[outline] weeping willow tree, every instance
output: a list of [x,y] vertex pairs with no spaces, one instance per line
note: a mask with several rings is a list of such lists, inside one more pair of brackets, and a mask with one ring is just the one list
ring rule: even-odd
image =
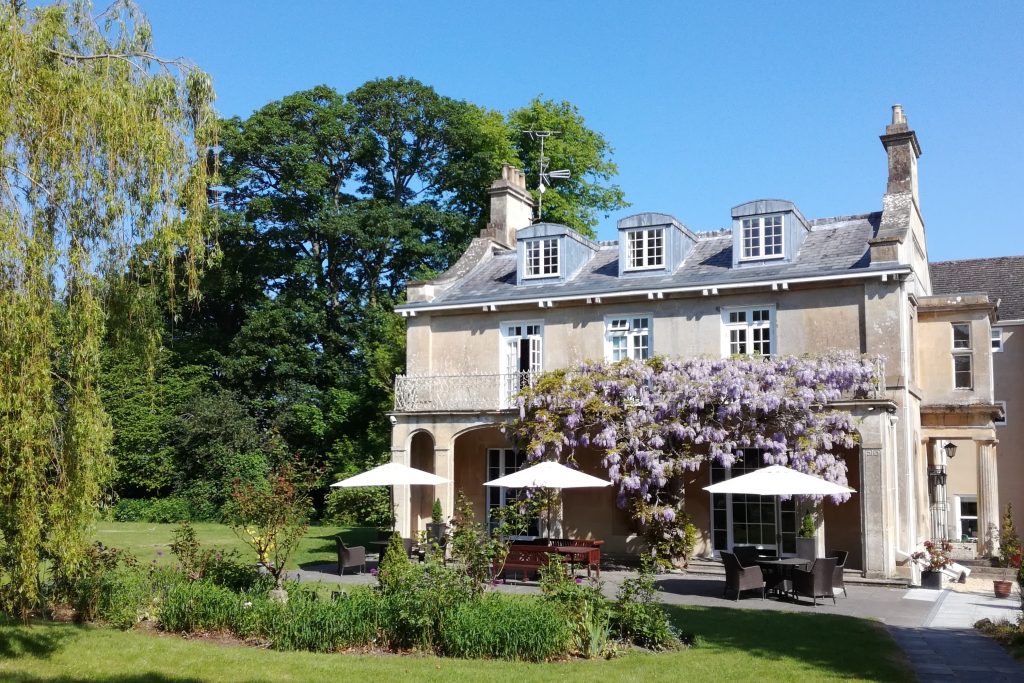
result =
[[0,608],[25,619],[40,599],[41,567],[48,567],[56,579],[72,577],[81,564],[93,511],[109,470],[110,425],[98,395],[99,353],[105,330],[110,288],[133,291],[139,301],[156,287],[195,296],[208,226],[206,191],[213,170],[205,158],[216,133],[212,88],[207,75],[185,63],[160,59],[152,54],[150,28],[136,8],[125,0],[95,15],[90,3],[72,2],[32,10],[19,1],[0,0],[0,299]]

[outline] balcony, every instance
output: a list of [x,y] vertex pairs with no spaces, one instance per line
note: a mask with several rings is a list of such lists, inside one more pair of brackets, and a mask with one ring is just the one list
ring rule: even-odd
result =
[[416,376],[396,375],[394,390],[395,398],[394,409],[398,412],[498,411],[511,409],[515,406],[514,398],[521,388],[532,385],[540,373],[526,372],[504,374]]
[[[515,405],[514,398],[521,388],[534,385],[541,372],[518,372],[505,374],[444,375],[416,376],[399,375],[395,377],[394,391],[394,411],[401,412],[501,411],[512,409]],[[874,376],[870,388],[845,392],[838,403],[883,399],[885,395],[885,376],[884,365],[879,359],[875,364]]]

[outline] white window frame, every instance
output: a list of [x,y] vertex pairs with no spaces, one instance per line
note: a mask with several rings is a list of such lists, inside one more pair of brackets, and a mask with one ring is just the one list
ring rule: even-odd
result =
[[[511,399],[526,384],[532,386],[536,379],[543,371],[543,340],[544,324],[542,320],[512,321],[500,322],[499,335],[499,367],[503,382],[500,388],[500,404],[503,409],[512,407]],[[520,370],[519,358],[522,351],[519,344],[525,339],[529,345],[529,369],[525,371]],[[515,346],[515,361],[513,365],[513,342]]]
[[993,424],[998,427],[1006,426],[1008,422],[1008,418],[1009,414],[1007,410],[1007,402],[1004,400],[997,400],[993,403],[1002,406],[1004,415],[1002,420],[994,419]]
[[[497,456],[498,464],[496,478],[510,474],[529,466],[524,453],[513,448],[486,448],[485,470],[490,480],[492,478],[491,465],[491,456]],[[499,508],[507,506],[510,500],[514,502],[522,489],[502,487],[486,487],[485,504],[487,530],[492,530],[495,523],[491,520],[492,497],[497,498]],[[529,535],[526,535],[512,537],[519,540],[530,540],[536,538],[536,535]],[[539,520],[534,520],[531,526],[539,525]],[[514,460],[522,460],[522,464],[517,466]]]
[[[747,261],[773,259],[780,259],[785,257],[785,222],[782,214],[772,214],[763,216],[753,216],[740,219],[740,232],[739,239],[740,261]],[[766,254],[766,228],[770,227],[774,228],[776,219],[778,223],[778,236],[777,253]],[[756,239],[756,251],[752,250],[748,254],[748,230],[751,237]],[[770,220],[773,224],[771,227],[765,224]]]
[[[754,356],[753,345],[764,343],[763,337],[755,340],[755,335],[762,336],[757,331],[766,330],[768,334],[769,354],[761,354],[767,357],[777,356],[779,352],[776,328],[776,307],[773,303],[740,307],[723,307],[721,311],[722,330],[721,345],[722,358],[730,358],[733,354],[732,331],[743,332],[743,343],[745,347],[745,352],[738,354],[744,356]],[[756,311],[761,318],[764,311],[768,312],[768,321],[754,319]],[[743,320],[733,320],[734,316]]]
[[[619,315],[606,315],[604,319],[605,333],[605,350],[604,357],[607,362],[616,362],[623,359],[614,359],[614,340],[619,338],[626,339],[626,357],[635,360],[644,360],[653,356],[653,315],[649,313],[624,313]],[[646,336],[646,346],[637,343]],[[637,321],[643,321],[644,325],[636,326]],[[635,351],[641,351],[639,358]],[[646,356],[641,352],[646,348]]]
[[1003,352],[1004,348],[1003,344],[1002,327],[991,327],[991,335],[992,353]]
[[[665,228],[640,228],[627,230],[625,237],[626,242],[625,247],[626,271],[632,271],[664,269],[666,264],[667,236]],[[660,250],[655,261],[649,253],[655,239],[660,240]],[[634,259],[634,235],[640,235],[639,260]]]
[[[560,237],[544,237],[524,241],[524,279],[559,277],[560,273]],[[553,270],[549,270],[552,256],[553,258]]]
[[961,512],[962,509],[961,504],[964,502],[974,502],[977,506],[978,500],[978,496],[973,494],[959,494],[953,496],[954,500],[954,510],[955,514],[954,527],[957,531],[957,540],[962,539],[961,524],[963,519],[978,519],[977,515],[964,517]]
[[[974,388],[974,367],[972,326],[970,322],[953,322],[950,327],[951,335],[951,349],[952,383],[954,391],[972,391]],[[957,368],[956,366],[958,358],[967,358],[969,365],[969,370],[970,374],[968,386],[958,386],[957,373]],[[966,346],[958,346],[958,342],[955,335],[955,330],[959,326],[967,327],[967,335]]]

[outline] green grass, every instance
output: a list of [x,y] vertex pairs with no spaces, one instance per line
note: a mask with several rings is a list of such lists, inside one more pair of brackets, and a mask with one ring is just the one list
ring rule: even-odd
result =
[[846,680],[905,681],[913,678],[899,649],[879,625],[863,620],[824,614],[800,614],[720,608],[671,607],[673,618],[682,630],[700,635],[701,643],[695,648],[662,654],[631,653],[609,661],[574,661],[543,664],[454,660],[429,656],[351,655],[276,652],[241,646],[216,644],[151,633],[121,632],[106,628],[45,623],[29,626],[0,626],[0,680],[27,683],[47,681],[118,683],[187,683],[233,681],[292,681],[385,680],[446,681],[456,680],[575,681],[629,681],[652,683],[661,681],[780,680],[791,681]]
[[[97,524],[96,539],[109,546],[129,551],[143,563],[148,563],[155,559],[160,563],[175,561],[169,547],[176,524],[163,524],[136,522],[108,522],[102,521]],[[376,529],[327,526],[311,526],[287,565],[289,569],[317,563],[336,562],[337,558],[334,536],[340,533],[349,545],[363,545],[376,538]],[[226,525],[214,523],[193,523],[202,545],[209,547],[238,550],[244,558],[252,558],[255,562],[255,554]]]

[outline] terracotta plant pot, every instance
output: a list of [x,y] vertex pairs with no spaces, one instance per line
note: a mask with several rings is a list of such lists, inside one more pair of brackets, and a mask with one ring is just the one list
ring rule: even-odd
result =
[[994,580],[993,583],[994,595],[998,598],[1006,598],[1010,597],[1013,582],[1005,580]]

